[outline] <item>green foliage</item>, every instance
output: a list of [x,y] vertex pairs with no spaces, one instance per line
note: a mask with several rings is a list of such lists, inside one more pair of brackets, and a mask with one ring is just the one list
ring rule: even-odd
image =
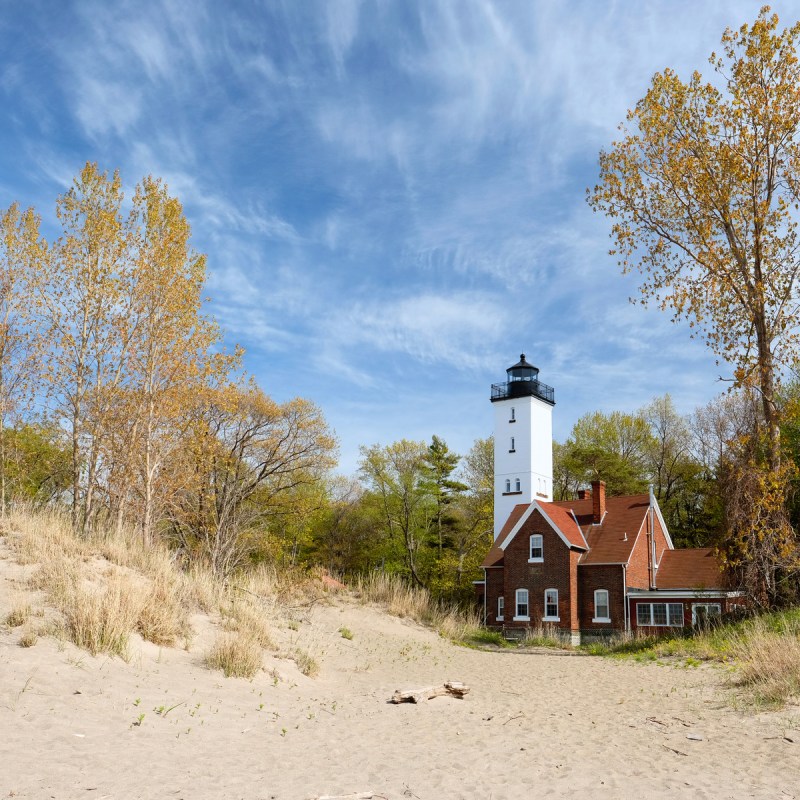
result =
[[5,448],[6,452],[5,471],[7,496],[19,499],[47,502],[57,498],[69,488],[71,477],[70,453],[63,445],[60,432],[54,427],[42,424],[30,423],[14,428],[8,428],[5,432]]
[[626,414],[616,411],[609,414],[594,412],[583,416],[575,424],[568,441],[556,451],[557,460],[554,466],[554,482],[557,492],[557,499],[573,498],[578,488],[594,480],[605,480],[608,495],[634,494],[647,490],[647,454],[653,443],[651,431],[642,413]]

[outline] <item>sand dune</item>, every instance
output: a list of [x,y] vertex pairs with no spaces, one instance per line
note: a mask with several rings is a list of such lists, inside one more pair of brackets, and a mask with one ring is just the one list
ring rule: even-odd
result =
[[[420,626],[339,598],[304,610],[301,622],[278,632],[286,644],[311,650],[322,667],[315,679],[301,674],[294,662],[265,656],[264,669],[254,680],[228,679],[202,665],[211,623],[200,615],[192,621],[198,633],[189,650],[161,648],[136,639],[129,664],[117,658],[94,657],[68,644],[42,637],[34,647],[19,648],[20,629],[2,628],[0,640],[0,796],[26,798],[192,798],[309,798],[371,791],[378,797],[397,799],[568,797],[573,798],[800,798],[800,708],[757,714],[737,712],[728,703],[727,672],[714,667],[684,668],[545,652],[482,652],[453,645]],[[440,684],[449,679],[464,681],[472,690],[464,700],[440,696],[421,705],[387,703],[394,689]],[[21,568],[0,560],[0,619],[5,617]],[[344,626],[354,633],[350,641],[338,631]]]

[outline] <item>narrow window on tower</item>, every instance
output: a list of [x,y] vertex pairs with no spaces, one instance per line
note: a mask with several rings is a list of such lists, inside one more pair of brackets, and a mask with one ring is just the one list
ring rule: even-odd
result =
[[515,491],[520,493],[521,489],[521,482],[519,478],[518,477],[515,481]]
[[515,438],[511,436],[510,441],[510,447],[509,452],[515,452]]
[[511,483],[510,479],[506,479],[505,484],[505,489],[507,493],[510,493],[511,489]]
[[511,406],[510,411],[510,417],[509,422],[515,422],[515,408]]

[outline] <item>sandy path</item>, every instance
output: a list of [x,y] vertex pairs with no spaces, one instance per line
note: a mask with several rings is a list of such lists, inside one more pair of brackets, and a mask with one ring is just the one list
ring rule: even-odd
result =
[[[132,662],[94,657],[48,639],[27,650],[16,646],[19,632],[6,630],[0,636],[0,797],[61,798],[302,798],[369,790],[389,798],[511,798],[534,797],[609,798],[767,798],[800,797],[800,711],[796,706],[774,714],[744,715],[723,704],[724,671],[711,668],[688,669],[555,654],[487,653],[456,647],[420,627],[367,608],[318,605],[298,630],[283,634],[316,653],[323,669],[314,680],[301,675],[292,662],[265,658],[266,670],[252,681],[225,678],[202,667],[199,645],[187,652],[136,642]],[[467,699],[437,698],[419,706],[387,704],[393,689],[443,683],[447,679],[463,680],[473,688]],[[350,642],[337,633],[343,624],[355,633]]]

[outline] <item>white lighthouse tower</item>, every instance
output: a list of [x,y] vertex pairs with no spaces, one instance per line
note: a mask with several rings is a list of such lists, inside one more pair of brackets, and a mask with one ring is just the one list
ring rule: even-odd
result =
[[523,353],[518,363],[507,369],[507,382],[491,385],[491,398],[494,408],[494,533],[495,540],[514,507],[522,502],[528,504],[535,500],[551,501],[553,497],[552,410],[555,403],[553,388],[540,382],[537,368],[526,361]]

